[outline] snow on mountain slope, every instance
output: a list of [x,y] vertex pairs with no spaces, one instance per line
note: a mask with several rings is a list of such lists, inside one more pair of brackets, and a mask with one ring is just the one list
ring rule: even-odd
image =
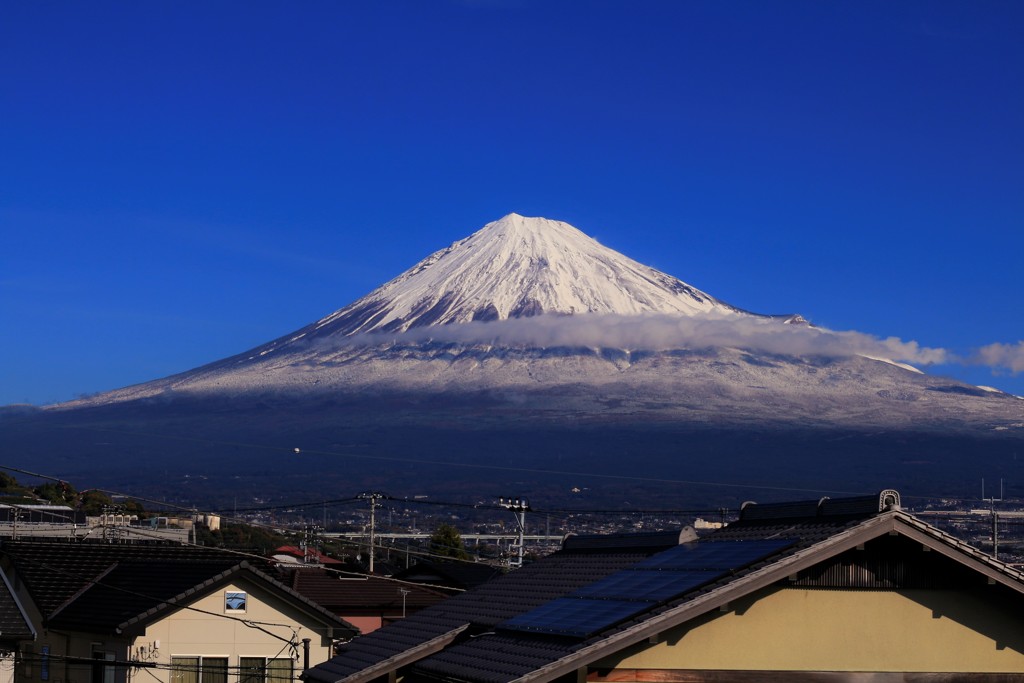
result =
[[746,312],[603,246],[566,223],[510,214],[427,258],[366,296],[302,329],[247,352],[181,374],[59,406],[65,408],[147,399],[218,395],[236,398],[272,393],[294,397],[369,396],[388,391],[394,394],[528,396],[521,401],[542,412],[603,418],[617,413],[653,420],[884,424],[901,425],[964,419],[990,424],[1018,424],[1024,413],[1000,397],[953,381],[927,376],[911,366],[887,358],[885,342],[808,327],[800,316],[766,316]]
[[567,223],[540,218],[528,218],[512,213],[421,261],[406,272],[353,303],[315,323],[314,330],[346,335],[375,331],[399,332],[422,326],[527,317],[542,314],[614,313],[625,315],[647,313],[741,313],[737,309],[677,279],[628,258],[604,246]]

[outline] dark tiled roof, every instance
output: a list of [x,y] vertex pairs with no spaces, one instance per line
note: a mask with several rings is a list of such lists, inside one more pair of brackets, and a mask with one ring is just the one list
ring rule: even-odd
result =
[[79,542],[3,541],[0,545],[0,558],[12,562],[20,580],[25,583],[37,606],[45,617],[51,614],[71,597],[89,585],[91,581],[117,563],[130,560],[181,561],[197,561],[214,559],[236,563],[240,560],[236,555],[212,548],[163,544],[113,544],[97,542]]
[[[572,638],[514,633],[501,630],[494,634],[461,641],[436,654],[416,662],[411,668],[407,681],[454,679],[484,683],[501,683],[521,677],[602,640],[612,634],[627,629],[666,612],[699,596],[710,593],[783,556],[790,555],[857,523],[841,517],[829,522],[802,523],[790,519],[789,523],[778,524],[775,520],[749,521],[737,528],[731,525],[703,539],[700,543],[733,540],[787,539],[794,542],[774,557],[757,562],[693,590],[666,603],[661,603],[634,617],[585,638]],[[635,564],[640,558],[634,558],[628,566]]]
[[280,582],[271,576],[250,565],[246,560],[230,569],[208,579],[174,598],[167,605],[161,604],[120,625],[119,628],[145,623],[147,619],[167,608],[176,609],[178,605],[186,604],[197,595],[201,595],[229,582],[244,574],[248,579],[269,589],[310,615],[315,617],[322,623],[335,629],[335,637],[342,638],[358,636],[359,630],[324,607],[293,591],[290,587]]
[[686,540],[695,540],[695,536],[690,529],[682,530],[635,533],[625,533],[601,535],[568,535],[563,542],[563,549],[576,551],[595,550],[631,550],[635,552],[656,552],[678,544]]
[[291,569],[290,586],[298,593],[339,614],[347,612],[366,610],[387,610],[390,615],[403,607],[403,590],[405,591],[404,604],[407,610],[418,610],[438,603],[449,596],[422,587],[381,577],[357,577],[343,576],[321,569]]
[[[665,547],[645,547],[642,538],[634,544],[622,538],[610,538],[603,544],[585,538],[540,561],[405,620],[352,641],[335,659],[311,670],[307,676],[313,681],[331,683],[356,674],[362,681],[402,666],[406,683],[443,680],[503,683],[571,659],[573,654],[636,628],[641,629],[681,610],[693,609],[729,589],[742,590],[748,578],[758,581],[768,580],[758,571],[789,559],[803,563],[806,549],[828,543],[841,536],[875,533],[868,528],[880,514],[878,496],[859,499],[745,507],[741,520],[698,541],[698,545],[729,541],[780,540],[774,555],[760,556],[745,566],[737,566],[719,578],[645,609],[642,613],[590,635],[577,638],[511,631],[500,626],[504,621],[631,566]],[[424,645],[429,642],[441,642],[447,633],[449,642],[432,649]],[[908,517],[900,513],[883,513],[889,516]],[[460,634],[453,631],[460,626],[467,627]],[[672,547],[681,538],[676,533]]]
[[35,638],[35,634],[31,626],[26,619],[5,577],[0,577],[0,642],[8,642]]
[[[562,550],[542,560],[490,581],[475,589],[454,597],[398,622],[358,638],[345,646],[339,656],[309,671],[309,680],[332,682],[383,663],[429,641],[463,628],[467,636],[489,632],[499,623],[634,564],[650,555],[646,552],[589,549],[585,551]],[[472,642],[496,642],[490,635],[468,639]],[[545,650],[543,641],[535,645]],[[513,638],[517,643],[525,639]]]
[[83,630],[112,632],[121,624],[167,601],[216,575],[226,571],[238,564],[237,560],[232,558],[218,560],[138,559],[121,561],[110,566],[108,570],[96,577],[96,582],[87,586],[73,596],[46,619],[47,627],[65,630]]
[[241,573],[276,592],[342,634],[357,634],[357,630],[339,617],[260,570],[264,563],[251,564],[234,553],[204,547],[156,544],[117,544],[78,542],[8,542],[0,546],[0,556],[12,563],[44,617],[44,624],[57,628],[111,632],[141,623],[166,609],[179,609],[204,591],[210,591]]
[[501,575],[503,571],[499,568],[481,563],[433,561],[420,561],[413,566],[395,574],[395,578],[412,582],[433,584],[463,590],[477,587]]

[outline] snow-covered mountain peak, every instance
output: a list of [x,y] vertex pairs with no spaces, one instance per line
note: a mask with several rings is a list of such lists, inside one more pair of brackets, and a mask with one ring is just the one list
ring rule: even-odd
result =
[[526,217],[513,212],[487,225],[472,236],[480,240],[491,241],[520,239],[529,241],[535,249],[542,249],[560,240],[577,241],[594,241],[571,224],[539,217]]
[[568,223],[511,213],[416,264],[412,268],[357,301],[328,316],[303,331],[303,335],[346,335],[377,331],[399,332],[422,326],[527,317],[542,314],[613,313],[627,316],[648,313],[693,314],[715,312],[732,315],[743,312],[673,277],[639,263],[599,243]]

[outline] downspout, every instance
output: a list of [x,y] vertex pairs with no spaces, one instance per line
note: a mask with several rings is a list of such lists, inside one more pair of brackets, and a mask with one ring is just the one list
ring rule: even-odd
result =
[[310,648],[311,638],[302,638],[303,648],[303,657],[304,661],[303,666],[303,676],[309,670],[310,666]]

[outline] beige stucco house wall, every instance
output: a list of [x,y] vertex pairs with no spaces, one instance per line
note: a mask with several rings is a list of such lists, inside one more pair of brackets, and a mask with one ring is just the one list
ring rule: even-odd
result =
[[771,586],[725,607],[661,634],[656,638],[600,660],[589,667],[588,680],[664,680],[664,672],[692,670],[792,671],[1024,673],[1024,633],[1019,629],[1022,600],[1008,599],[993,586],[987,589],[943,590],[906,589],[900,590],[808,589]]
[[[36,661],[33,666],[21,666],[14,679],[19,683],[130,683],[137,680],[146,683],[224,683],[224,677],[212,669],[204,676],[203,660],[215,662],[217,671],[223,671],[220,665],[226,659],[228,682],[240,681],[240,666],[253,663],[254,659],[276,660],[275,670],[280,672],[286,658],[294,677],[301,672],[305,663],[304,639],[309,639],[309,665],[313,666],[329,659],[334,639],[351,635],[316,619],[260,582],[247,580],[244,573],[208,593],[202,594],[183,608],[170,608],[116,635],[40,630],[38,641],[32,647]],[[230,593],[236,598],[244,594],[244,609],[231,609],[225,600]],[[44,667],[37,661],[44,647],[48,649],[48,665]],[[106,667],[92,661],[98,658],[111,662]],[[195,669],[194,660],[200,665],[196,676],[189,676]],[[250,681],[259,681],[249,670]],[[181,670],[173,670],[176,662]]]

